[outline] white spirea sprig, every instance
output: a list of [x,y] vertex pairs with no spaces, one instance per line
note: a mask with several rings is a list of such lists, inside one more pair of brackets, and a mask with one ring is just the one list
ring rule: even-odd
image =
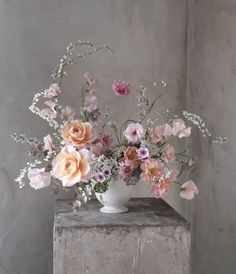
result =
[[59,128],[59,126],[60,126],[58,122],[45,112],[43,112],[40,108],[36,106],[39,100],[39,98],[45,94],[45,91],[37,93],[33,96],[32,104],[29,108],[31,112],[37,115],[48,122],[49,126],[54,128],[55,130]]
[[23,180],[26,174],[30,170],[36,166],[42,163],[41,161],[36,159],[36,160],[32,162],[28,162],[26,166],[27,167],[25,167],[21,169],[20,168],[20,173],[18,177],[14,180],[18,183],[19,183],[19,188],[23,188],[25,186],[25,182]]
[[201,117],[199,115],[185,111],[182,112],[186,120],[187,120],[193,123],[193,125],[197,126],[199,130],[202,134],[204,138],[208,138],[207,137],[214,143],[217,143],[222,144],[228,141],[226,137],[216,136],[218,137],[212,137],[212,135],[208,129],[205,123]]

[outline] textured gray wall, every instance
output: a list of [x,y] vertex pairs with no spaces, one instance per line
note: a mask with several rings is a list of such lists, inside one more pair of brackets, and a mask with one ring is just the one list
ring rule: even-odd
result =
[[[114,79],[125,79],[130,81],[132,85],[138,85],[163,80],[169,83],[166,89],[166,95],[162,101],[161,110],[167,105],[171,107],[184,103],[186,51],[186,0],[122,0],[118,1],[112,0],[89,1],[85,0],[46,0],[0,0],[0,92],[1,96],[0,121],[1,132],[0,175],[0,274],[41,274],[52,273],[52,232],[54,199],[47,190],[35,191],[27,187],[20,191],[14,181],[18,169],[24,166],[26,147],[14,144],[9,135],[13,130],[26,133],[30,136],[44,136],[49,129],[46,123],[36,116],[31,115],[27,108],[30,104],[34,92],[46,88],[49,83],[49,76],[54,65],[63,54],[63,50],[68,42],[78,39],[95,41],[99,44],[105,42],[115,49],[118,57],[96,57],[74,70],[64,87],[67,93],[63,97],[64,102],[73,101],[75,108],[79,103],[78,92],[82,82],[81,72],[92,71],[98,74],[101,84],[101,95],[106,94],[104,98],[106,102],[114,105],[115,115],[123,118],[125,112],[120,113],[120,108],[115,108],[114,99],[109,93],[111,84]],[[137,190],[137,194],[147,194],[142,188]],[[181,209],[180,198],[175,204]],[[128,102],[122,101],[123,107],[128,107]]]
[[236,160],[236,133],[235,118],[236,112],[235,108],[236,96],[236,37],[235,33],[236,19],[236,0],[208,0],[196,1],[190,0],[189,46],[188,63],[188,106],[190,110],[202,114],[212,131],[229,137],[229,143],[223,146],[209,146],[200,139],[198,143],[194,143],[195,150],[201,158],[195,176],[200,188],[200,192],[189,215],[193,217],[193,238],[192,269],[194,274],[204,273],[211,274],[236,274],[236,220],[235,216],[236,202],[236,170],[235,166]]

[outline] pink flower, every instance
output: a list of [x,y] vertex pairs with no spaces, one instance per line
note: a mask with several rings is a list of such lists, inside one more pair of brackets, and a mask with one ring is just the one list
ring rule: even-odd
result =
[[45,104],[48,106],[50,107],[48,108],[46,108],[42,109],[42,112],[46,114],[50,117],[53,118],[53,119],[57,117],[57,111],[55,110],[56,104],[54,101],[50,100],[46,101],[45,100]]
[[153,158],[151,158],[144,160],[144,161],[140,166],[141,171],[141,175],[140,176],[141,180],[151,183],[156,183],[160,179],[164,172],[163,168],[159,162],[159,161]]
[[96,90],[91,90],[91,91],[87,93],[85,98],[84,105],[85,109],[89,112],[92,112],[98,109],[98,102],[96,94]]
[[47,150],[51,152],[53,148],[54,147],[52,138],[50,134],[49,134],[43,138],[44,142],[44,148],[43,146],[44,150]]
[[96,78],[92,73],[87,72],[83,74],[85,75],[84,76],[86,79],[88,84],[91,86],[96,84],[97,80]]
[[191,132],[191,127],[186,127],[186,126],[183,120],[181,119],[175,119],[174,121],[173,119],[173,124],[172,133],[173,135],[178,137],[181,138],[190,136]]
[[175,150],[173,146],[169,144],[165,145],[165,146],[163,150],[163,156],[165,160],[170,161],[174,161],[176,157],[175,156]]
[[153,128],[151,135],[151,143],[155,144],[162,140],[167,138],[167,137],[171,136],[172,132],[172,129],[170,125],[166,123],[166,124],[155,126],[157,127]]
[[73,108],[69,106],[66,106],[61,109],[60,117],[63,121],[64,120],[70,121],[75,119],[75,112],[74,108]]
[[30,179],[30,186],[35,189],[39,189],[47,187],[50,185],[51,177],[50,173],[46,172],[45,173],[45,168],[40,168],[42,169],[36,168],[32,168],[34,169],[29,170],[28,175],[29,181]]
[[103,150],[103,146],[101,142],[99,141],[97,142],[96,143],[91,145],[90,149],[92,154],[96,156],[100,156],[101,155]]
[[151,192],[151,196],[157,198],[163,198],[167,193],[170,188],[172,183],[168,180],[161,180],[157,185],[152,188]]
[[133,172],[133,167],[126,161],[124,160],[126,159],[122,159],[119,163],[119,173],[118,171],[119,176],[123,179],[126,179],[132,176]]
[[129,124],[125,131],[124,130],[123,134],[129,142],[133,143],[134,144],[143,139],[145,135],[145,131],[143,127],[140,123],[132,123],[130,124]]
[[112,85],[113,90],[116,95],[119,96],[125,96],[129,95],[130,91],[130,84],[124,81],[118,80],[116,80]]
[[180,196],[183,198],[191,200],[195,197],[195,194],[198,194],[198,189],[194,182],[191,180],[190,180],[186,182],[181,186],[181,189]]
[[58,95],[61,91],[60,87],[59,87],[58,83],[55,83],[51,84],[49,88],[44,91],[44,97],[47,98],[52,98]]
[[96,179],[98,182],[103,183],[106,179],[103,173],[102,174],[101,172],[97,174]]

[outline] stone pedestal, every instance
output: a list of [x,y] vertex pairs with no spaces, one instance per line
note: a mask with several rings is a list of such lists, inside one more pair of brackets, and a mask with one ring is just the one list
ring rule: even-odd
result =
[[54,226],[54,274],[135,274],[189,274],[189,251],[190,239],[189,224],[164,201],[151,198],[135,198],[128,203],[129,212],[121,214],[105,214],[98,211],[101,206],[97,201],[90,201],[85,208],[81,208],[78,212],[72,212],[72,203],[69,201],[58,201],[56,207]]

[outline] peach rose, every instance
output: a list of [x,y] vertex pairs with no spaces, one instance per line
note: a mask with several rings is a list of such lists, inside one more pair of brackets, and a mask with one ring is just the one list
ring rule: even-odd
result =
[[89,150],[85,149],[78,151],[72,146],[67,146],[62,149],[62,150],[55,158],[53,161],[52,166],[52,175],[56,178],[62,181],[62,185],[65,187],[69,187],[75,184],[80,181],[87,180],[87,177],[90,172],[90,167],[89,162],[90,158],[90,154]]
[[82,121],[75,120],[67,123],[65,125],[61,132],[63,138],[65,142],[65,143],[72,144],[81,148],[83,148],[88,147],[93,138],[92,127],[92,125],[91,124],[87,122],[83,123]]
[[153,158],[149,158],[142,163],[140,167],[142,171],[140,178],[144,181],[150,182],[153,183],[158,181],[163,174],[163,169],[159,162],[155,159]]
[[140,161],[137,151],[136,147],[132,147],[134,146],[130,147],[125,147],[123,150],[124,155],[124,159],[135,168],[137,168],[140,162]]

